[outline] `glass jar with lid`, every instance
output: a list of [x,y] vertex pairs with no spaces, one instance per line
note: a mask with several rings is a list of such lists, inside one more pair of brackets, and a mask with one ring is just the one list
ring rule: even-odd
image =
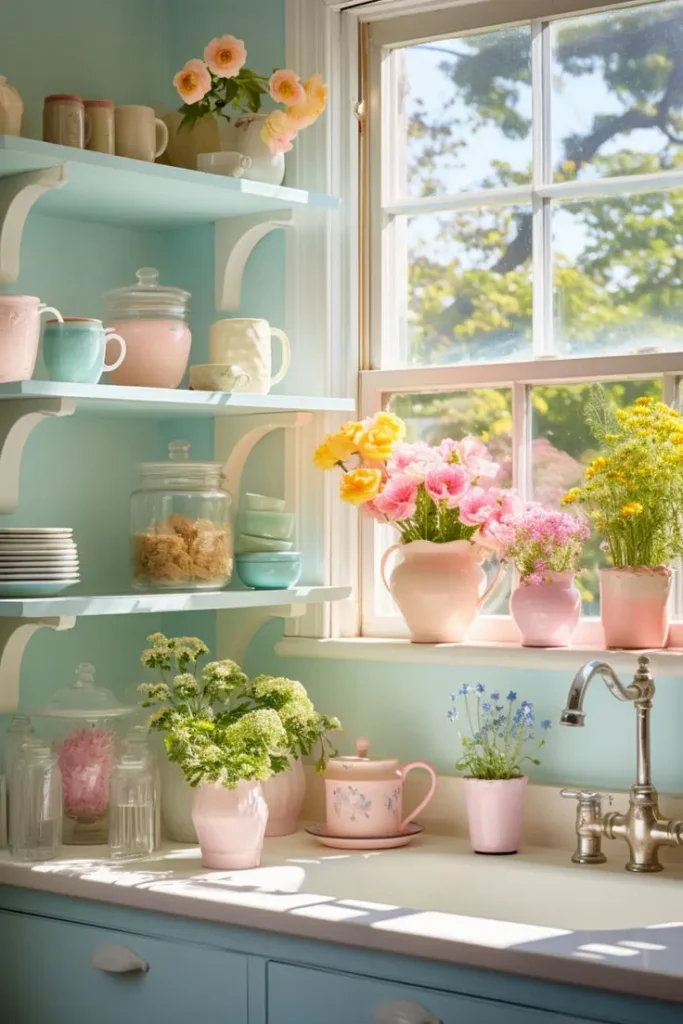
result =
[[57,690],[50,702],[33,714],[46,720],[40,730],[51,742],[58,759],[63,795],[63,841],[67,844],[86,845],[107,843],[110,776],[122,746],[122,730],[129,724],[126,718],[138,709],[123,705],[111,691],[95,684],[95,668],[83,662],[77,668],[74,682]]
[[105,297],[105,314],[106,326],[122,336],[126,343],[126,356],[121,365],[109,374],[109,381],[117,385],[175,388],[181,383],[188,365],[191,343],[191,332],[187,322],[190,293],[179,288],[162,286],[159,282],[159,272],[153,268],[141,268],[136,272],[137,284],[111,290]]
[[233,565],[233,541],[230,517],[231,499],[224,488],[222,464],[214,462],[190,461],[190,444],[179,440],[169,443],[169,459],[164,462],[141,464],[139,468],[139,486],[131,498],[133,585],[136,589],[180,589],[185,590],[220,589],[230,581]]

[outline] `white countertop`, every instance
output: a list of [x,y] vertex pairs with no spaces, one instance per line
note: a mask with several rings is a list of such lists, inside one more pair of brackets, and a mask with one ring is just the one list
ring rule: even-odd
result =
[[170,844],[150,858],[122,863],[109,861],[103,848],[69,848],[61,860],[28,865],[0,855],[0,884],[288,935],[579,984],[683,1002],[683,866],[674,866],[657,876],[636,876],[623,871],[625,849],[615,846],[609,866],[589,867],[571,865],[569,851],[530,850],[514,857],[483,857],[472,854],[466,842],[455,838],[425,835],[403,850],[351,853],[323,848],[303,832],[287,838],[267,840],[260,869],[220,873],[202,868],[198,848]]

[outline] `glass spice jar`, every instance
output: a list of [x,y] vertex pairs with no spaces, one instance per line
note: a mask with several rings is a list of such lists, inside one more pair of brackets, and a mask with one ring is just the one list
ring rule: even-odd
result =
[[213,462],[196,462],[189,459],[190,445],[184,440],[169,443],[169,459],[165,462],[141,464],[139,468],[139,487],[131,496],[131,513],[133,585],[136,589],[216,590],[223,587],[231,580],[233,565],[233,539],[230,517],[231,499],[225,490],[222,464]]

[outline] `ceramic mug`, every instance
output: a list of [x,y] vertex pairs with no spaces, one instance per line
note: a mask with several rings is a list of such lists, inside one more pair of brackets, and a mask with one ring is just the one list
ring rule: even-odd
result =
[[167,147],[169,135],[167,126],[162,120],[156,117],[153,108],[140,105],[125,105],[115,107],[115,154],[121,156],[151,162],[161,155]]
[[[49,378],[55,381],[96,384],[103,372],[110,372],[120,366],[126,356],[126,344],[122,337],[109,329],[105,330],[101,321],[87,318],[65,318],[62,322],[50,320],[45,323],[42,342],[43,358]],[[116,361],[111,364],[105,364],[105,351],[109,341],[118,341],[121,350]]]
[[[241,389],[253,393],[267,394],[272,386],[283,379],[289,368],[291,356],[289,341],[285,333],[279,329],[271,327],[265,319],[228,318],[214,322],[209,329],[211,363],[239,365],[244,373],[249,375],[249,383]],[[280,341],[282,348],[282,360],[278,373],[272,376],[271,337],[275,337]]]
[[40,332],[40,316],[46,312],[51,312],[61,321],[61,313],[56,308],[42,304],[38,297],[23,295],[1,295],[0,300],[0,382],[18,381],[31,379],[35,368]]

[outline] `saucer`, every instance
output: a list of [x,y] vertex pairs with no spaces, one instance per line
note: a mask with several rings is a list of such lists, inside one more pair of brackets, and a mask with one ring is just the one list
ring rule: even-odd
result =
[[319,842],[322,846],[339,849],[356,850],[378,850],[399,848],[407,845],[425,830],[423,826],[410,822],[402,833],[384,837],[343,837],[330,834],[323,825],[314,825],[306,827],[305,831]]

